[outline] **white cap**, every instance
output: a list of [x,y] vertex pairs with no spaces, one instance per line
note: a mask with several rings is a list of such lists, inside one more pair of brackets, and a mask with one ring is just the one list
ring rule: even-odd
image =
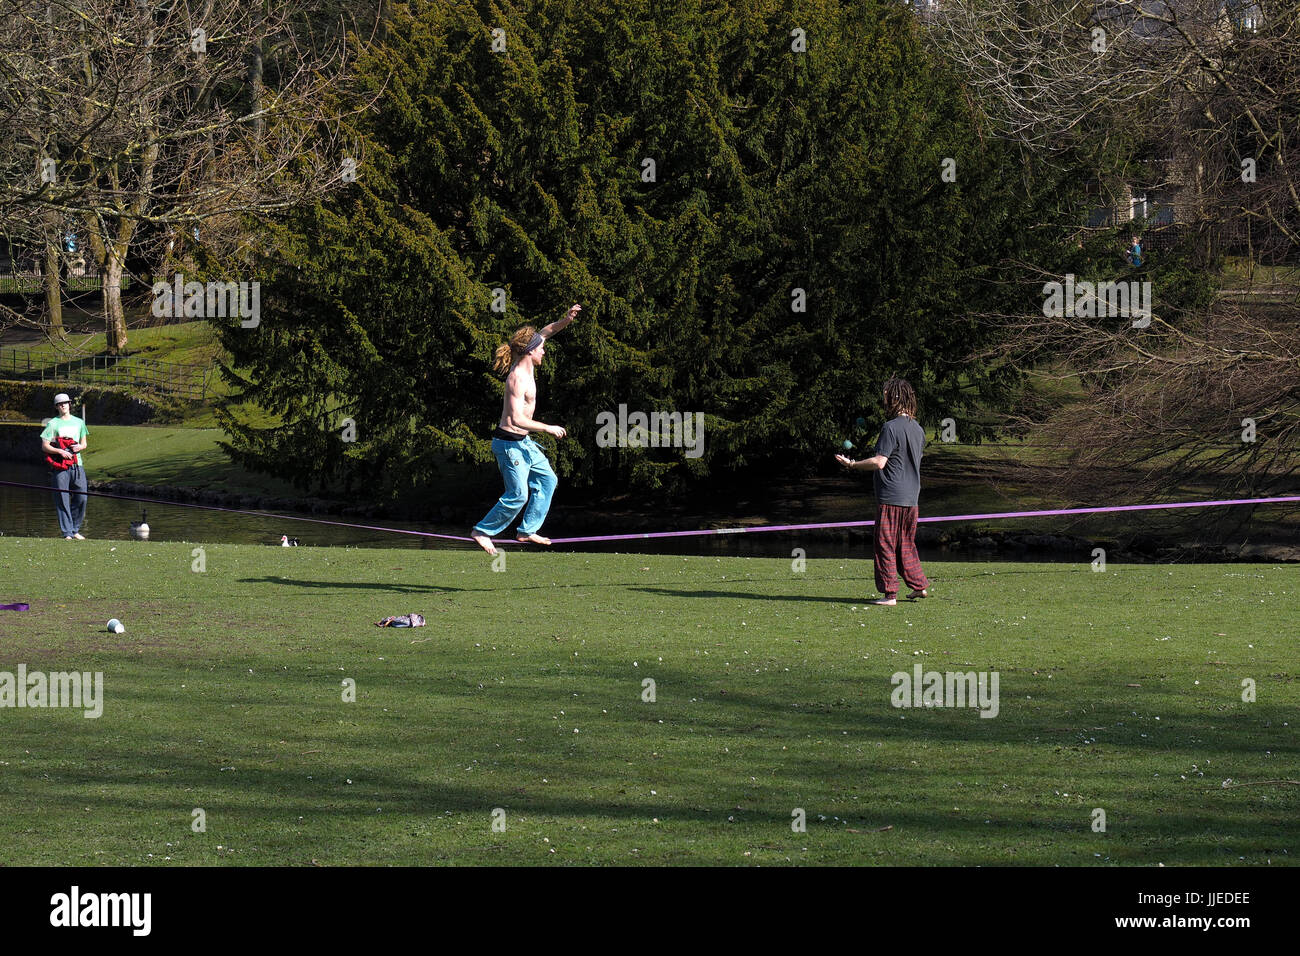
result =
[[65,402],[71,404],[71,399],[69,395],[65,393],[59,393],[54,398],[54,404],[57,405]]

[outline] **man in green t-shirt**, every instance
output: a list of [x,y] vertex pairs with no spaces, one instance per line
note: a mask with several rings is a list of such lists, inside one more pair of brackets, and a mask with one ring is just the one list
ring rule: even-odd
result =
[[85,540],[80,530],[85,515],[87,482],[80,453],[87,447],[88,432],[84,421],[70,414],[71,400],[67,394],[61,393],[55,396],[56,417],[50,420],[41,434],[42,447],[49,459],[69,463],[63,468],[51,463],[51,478],[60,528],[66,540]]

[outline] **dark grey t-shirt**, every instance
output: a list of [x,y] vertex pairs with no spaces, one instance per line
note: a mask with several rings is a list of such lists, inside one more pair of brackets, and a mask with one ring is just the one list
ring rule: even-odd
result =
[[920,488],[920,467],[925,440],[923,429],[914,419],[901,415],[885,423],[875,448],[875,455],[888,457],[885,469],[874,473],[874,488],[877,503],[917,508]]

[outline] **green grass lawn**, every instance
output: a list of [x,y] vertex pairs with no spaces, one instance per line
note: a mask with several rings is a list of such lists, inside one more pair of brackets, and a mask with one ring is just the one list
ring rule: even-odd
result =
[[1224,283],[1240,284],[1244,283],[1264,287],[1288,287],[1300,290],[1300,268],[1293,266],[1263,265],[1252,261],[1245,257],[1227,257],[1225,261],[1222,276]]
[[91,451],[87,456],[87,472],[96,479],[125,481],[155,485],[172,485],[197,489],[280,496],[298,495],[290,483],[250,472],[232,463],[217,444],[227,436],[218,428],[131,426],[97,426],[91,425],[90,432]]
[[[93,478],[253,495],[297,498],[304,494],[287,481],[249,471],[232,462],[217,444],[228,437],[219,429],[175,426],[101,426],[91,426],[91,451],[87,460],[87,471]],[[442,493],[450,496],[471,494],[474,488],[481,488],[482,470],[448,461],[440,475]]]
[[[183,364],[209,364],[221,354],[221,348],[214,329],[209,323],[198,321],[129,329],[128,354],[145,356],[155,360]],[[14,346],[25,352],[30,352],[34,363],[40,361],[52,364],[89,355],[103,354],[106,348],[106,337],[103,332],[91,333],[68,333],[66,341],[62,343],[43,340],[37,343]]]
[[[162,362],[203,367],[209,367],[222,360],[224,354],[213,327],[207,322],[198,321],[175,324],[134,327],[130,329],[127,353],[132,356]],[[32,371],[44,368],[49,372],[62,364],[105,353],[106,338],[103,332],[93,333],[69,333],[65,342],[43,340],[34,343],[16,344],[0,339],[0,377],[17,372],[16,377],[30,379]],[[216,424],[211,401],[232,395],[233,389],[214,368],[209,380],[207,390],[208,401],[177,401],[164,405],[161,415],[168,423],[198,429],[214,429]],[[260,425],[272,424],[276,419],[274,415],[249,405],[237,405],[241,414]],[[88,378],[75,377],[75,381],[69,383],[73,390],[96,381],[93,374]],[[138,397],[157,402],[158,396],[145,390],[139,390]]]
[[[0,601],[29,600],[31,612],[0,612],[0,669],[103,671],[105,707],[99,720],[68,710],[0,709],[0,864],[514,864],[518,863],[1288,865],[1300,850],[1300,787],[1269,782],[1297,778],[1295,623],[1300,617],[1300,568],[1254,565],[1180,567],[932,563],[935,598],[890,609],[864,607],[872,588],[868,561],[809,560],[802,574],[784,560],[509,552],[505,574],[476,552],[206,546],[204,572],[193,571],[192,544],[1,539]],[[924,669],[998,672],[999,715],[989,720],[973,708],[891,708],[891,674]],[[416,610],[430,620],[423,630],[379,630],[371,621]],[[1242,679],[1256,681],[1258,701],[1242,702]],[[1092,831],[1093,808],[1106,810],[1106,833]],[[806,811],[807,833],[791,831],[795,809]],[[125,635],[104,632],[110,615],[125,621]],[[343,680],[355,680],[356,702],[343,701]],[[206,832],[191,829],[195,808],[206,813]],[[494,808],[504,810],[505,832],[492,830]]]

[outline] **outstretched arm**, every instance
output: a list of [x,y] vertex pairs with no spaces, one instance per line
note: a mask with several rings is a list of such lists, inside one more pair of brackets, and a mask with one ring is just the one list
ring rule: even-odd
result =
[[581,308],[580,304],[574,304],[562,318],[542,328],[539,333],[544,339],[548,339],[569,325],[576,317]]
[[853,461],[842,455],[836,455],[836,460],[842,465],[850,470],[857,469],[872,471],[880,470],[883,471],[888,461],[888,457],[879,455],[869,458],[857,461]]

